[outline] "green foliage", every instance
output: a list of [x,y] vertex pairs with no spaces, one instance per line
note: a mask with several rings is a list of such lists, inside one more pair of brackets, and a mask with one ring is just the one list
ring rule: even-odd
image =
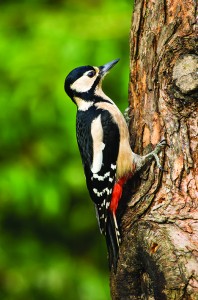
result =
[[85,1],[24,0],[24,1],[8,1],[0,5],[0,77],[1,81],[0,108],[0,212],[0,299],[10,300],[53,299],[98,300],[109,299],[108,272],[104,239],[100,236],[97,226],[94,209],[85,186],[85,180],[75,137],[75,107],[65,94],[63,88],[65,76],[75,67],[86,64],[100,65],[119,57],[121,61],[106,79],[104,85],[105,92],[113,98],[122,110],[127,106],[128,68],[129,45],[128,40],[131,15],[131,4],[129,0]]

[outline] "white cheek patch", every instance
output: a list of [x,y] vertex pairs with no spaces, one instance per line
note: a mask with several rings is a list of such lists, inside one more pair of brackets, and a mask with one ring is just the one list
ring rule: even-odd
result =
[[91,125],[91,133],[93,141],[93,159],[91,169],[92,173],[97,173],[101,170],[103,159],[103,151],[105,147],[105,145],[103,142],[103,130],[101,120],[101,115],[100,115],[95,119],[94,119]]
[[83,76],[76,80],[70,87],[72,90],[76,90],[78,92],[85,92],[89,91],[93,84],[95,80],[95,77],[91,78],[86,75],[83,75]]
[[88,76],[87,76],[90,71],[90,70],[85,72],[82,76],[75,81],[70,87],[72,90],[76,90],[76,91],[81,93],[82,92],[88,92],[91,88],[95,81],[97,76],[98,76],[99,69],[96,67],[94,67],[95,71],[96,71],[96,75],[95,76],[91,78]]

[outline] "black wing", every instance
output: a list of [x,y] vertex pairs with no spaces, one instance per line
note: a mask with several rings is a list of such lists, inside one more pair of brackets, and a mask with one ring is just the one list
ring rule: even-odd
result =
[[[109,205],[110,205],[112,190],[115,182],[116,174],[116,164],[119,148],[119,131],[118,127],[112,118],[109,112],[101,109],[97,109],[93,106],[87,111],[78,111],[77,116],[77,136],[78,144],[84,167],[87,185],[90,195],[96,206],[96,210],[100,229],[102,233],[106,234],[106,227]],[[97,132],[93,132],[94,128]],[[92,125],[95,124],[95,127]]]

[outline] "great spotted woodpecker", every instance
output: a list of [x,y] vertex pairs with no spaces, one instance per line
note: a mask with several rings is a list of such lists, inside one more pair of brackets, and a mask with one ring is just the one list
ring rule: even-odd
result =
[[129,141],[129,131],[125,120],[121,112],[115,104],[102,90],[102,81],[107,72],[120,60],[116,59],[100,67],[86,66],[79,67],[71,71],[65,80],[65,91],[71,99],[77,106],[77,113],[76,126],[77,140],[85,173],[87,186],[90,196],[95,204],[96,213],[101,233],[105,235],[109,256],[110,265],[116,269],[119,252],[119,246],[121,242],[120,234],[116,218],[116,213],[119,201],[121,199],[123,186],[130,177],[154,157],[160,168],[159,160],[157,155],[165,144],[164,140],[156,146],[155,150],[145,156],[140,156],[132,152]]

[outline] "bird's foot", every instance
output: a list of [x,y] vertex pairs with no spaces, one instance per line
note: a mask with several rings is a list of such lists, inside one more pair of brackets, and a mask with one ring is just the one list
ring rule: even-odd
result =
[[160,161],[158,155],[162,149],[164,147],[168,145],[165,139],[164,139],[158,143],[153,151],[146,155],[144,156],[146,157],[150,160],[151,159],[154,157],[155,160],[157,165],[160,170],[165,171],[162,167],[160,163]]
[[136,154],[134,156],[136,167],[136,172],[138,171],[154,158],[156,162],[159,169],[163,171],[164,171],[160,163],[160,161],[158,155],[162,148],[168,145],[165,139],[164,139],[158,143],[153,151],[144,156],[140,156]]

